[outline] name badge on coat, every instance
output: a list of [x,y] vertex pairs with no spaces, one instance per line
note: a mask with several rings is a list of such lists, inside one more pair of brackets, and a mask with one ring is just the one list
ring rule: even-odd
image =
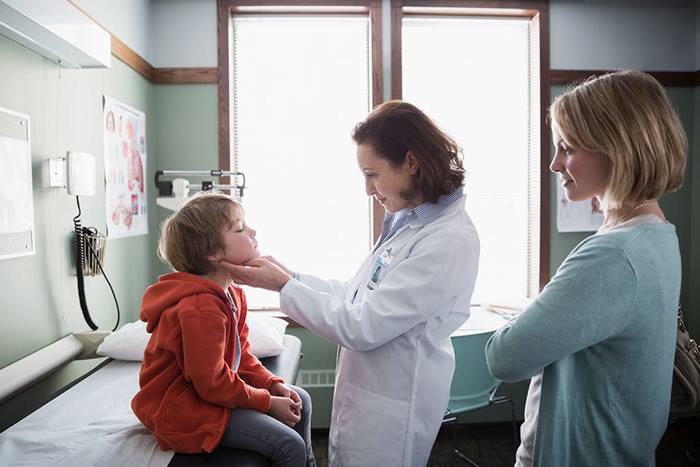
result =
[[370,278],[366,285],[369,290],[375,290],[389,266],[393,258],[391,255],[391,248],[386,248],[381,254],[376,257],[370,270]]

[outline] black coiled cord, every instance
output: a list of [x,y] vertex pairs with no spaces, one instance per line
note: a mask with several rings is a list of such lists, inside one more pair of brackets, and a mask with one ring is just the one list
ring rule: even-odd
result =
[[[76,195],[76,200],[78,211],[77,215],[73,218],[76,253],[76,272],[79,300],[84,319],[88,325],[93,330],[97,330],[98,326],[93,321],[90,315],[85,296],[84,280],[85,254],[85,242],[82,241],[85,234],[90,234],[95,235],[98,231],[93,228],[88,228],[82,227],[80,218],[81,212],[79,197]],[[91,245],[89,245],[90,251],[94,257],[103,275],[109,286],[115,302],[117,313],[117,321],[112,331],[116,330],[120,321],[120,311],[117,298],[113,288],[103,269],[96,252],[93,250]]]

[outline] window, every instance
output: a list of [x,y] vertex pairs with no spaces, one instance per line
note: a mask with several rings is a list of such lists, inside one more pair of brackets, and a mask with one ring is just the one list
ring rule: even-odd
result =
[[[294,2],[292,6],[276,6],[269,0],[219,0],[219,72],[220,164],[223,169],[235,168],[245,173],[249,184],[244,199],[249,223],[258,230],[261,249],[297,270],[340,279],[350,277],[380,231],[383,209],[366,198],[350,135],[354,125],[365,118],[369,110],[383,101],[382,80],[391,76],[392,98],[404,99],[419,106],[463,146],[465,156],[467,208],[481,234],[482,250],[480,269],[473,301],[477,303],[533,297],[549,279],[550,186],[548,172],[549,146],[547,129],[543,123],[544,109],[549,102],[548,19],[547,1],[391,0],[391,22],[381,22],[383,0],[314,0]],[[277,308],[278,295],[248,289],[250,308]],[[382,64],[382,54],[391,50],[391,68]],[[391,38],[382,49],[382,37],[390,32]]]
[[539,65],[532,51],[530,17],[425,16],[404,14],[401,25],[401,82],[402,98],[420,107],[463,147],[466,177],[467,210],[475,223],[481,239],[481,260],[473,301],[478,303],[520,300],[533,296],[538,292],[539,278],[540,172]]
[[[231,23],[231,62],[230,85],[231,146],[235,169],[245,173],[248,186],[243,200],[248,223],[257,230],[262,253],[272,254],[292,268],[324,277],[349,279],[371,246],[371,224],[370,201],[364,191],[364,184],[357,166],[351,134],[354,125],[365,118],[370,109],[371,96],[370,77],[370,23],[368,14],[234,14]],[[278,294],[249,288],[246,292],[250,308],[277,308],[279,303]]]

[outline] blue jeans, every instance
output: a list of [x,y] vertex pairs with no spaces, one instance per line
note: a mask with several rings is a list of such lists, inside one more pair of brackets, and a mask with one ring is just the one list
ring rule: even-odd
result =
[[272,467],[316,467],[311,442],[311,398],[305,390],[299,387],[290,385],[300,396],[302,404],[302,410],[300,422],[292,428],[284,424],[270,415],[254,410],[246,409],[232,409],[228,425],[220,442],[220,446],[250,450],[261,454],[270,459]]

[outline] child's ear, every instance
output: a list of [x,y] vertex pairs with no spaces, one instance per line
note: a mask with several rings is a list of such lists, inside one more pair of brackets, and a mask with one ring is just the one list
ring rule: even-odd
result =
[[207,260],[214,262],[219,262],[222,258],[220,254],[215,254],[217,255],[209,255],[207,256]]

